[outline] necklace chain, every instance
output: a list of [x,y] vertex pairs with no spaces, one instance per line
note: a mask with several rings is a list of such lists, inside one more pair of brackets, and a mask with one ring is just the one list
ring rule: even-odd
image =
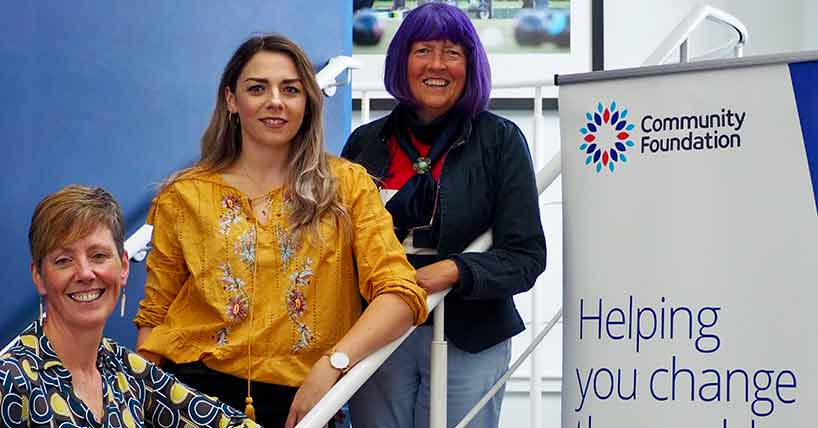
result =
[[[266,199],[263,206],[260,211],[261,216],[265,222],[268,217],[270,207],[272,206],[272,193],[273,192],[269,191],[261,195],[253,197],[249,197],[251,205],[255,209],[256,202],[263,199]],[[266,187],[264,184],[259,182],[252,177],[248,172],[245,166],[243,164],[241,168],[243,175],[250,180],[253,184],[262,189]]]

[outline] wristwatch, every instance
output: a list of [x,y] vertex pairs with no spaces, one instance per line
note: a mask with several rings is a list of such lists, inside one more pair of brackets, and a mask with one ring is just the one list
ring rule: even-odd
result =
[[342,373],[346,373],[350,368],[350,363],[351,361],[349,357],[346,353],[334,349],[329,352],[325,354],[329,357],[330,366],[338,370]]

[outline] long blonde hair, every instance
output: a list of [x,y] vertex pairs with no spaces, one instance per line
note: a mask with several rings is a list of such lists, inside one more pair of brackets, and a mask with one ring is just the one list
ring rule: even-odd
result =
[[323,94],[315,78],[315,72],[309,59],[302,49],[285,37],[275,34],[265,34],[249,38],[239,46],[225,67],[217,92],[217,101],[209,124],[202,137],[200,158],[194,166],[177,174],[174,179],[191,172],[222,172],[238,159],[242,146],[241,127],[237,120],[232,120],[227,105],[225,89],[229,88],[232,93],[236,93],[237,81],[244,67],[257,52],[265,51],[285,54],[294,62],[308,98],[303,122],[289,149],[288,169],[285,185],[287,201],[292,208],[289,215],[290,226],[294,232],[306,227],[317,233],[320,220],[327,213],[341,224],[349,225],[349,215],[341,203],[336,179],[331,173],[327,154],[325,149],[322,119]]

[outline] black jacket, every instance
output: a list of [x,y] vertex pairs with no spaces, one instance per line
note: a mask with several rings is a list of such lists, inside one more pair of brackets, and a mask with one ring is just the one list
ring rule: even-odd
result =
[[[438,253],[440,257],[454,259],[461,272],[461,282],[446,296],[445,329],[447,338],[459,348],[474,353],[484,350],[526,329],[513,301],[513,295],[529,290],[546,265],[546,247],[540,220],[538,198],[531,159],[525,137],[513,122],[488,112],[483,112],[464,123],[463,138],[456,141],[445,158],[440,181],[440,234]],[[390,157],[387,145],[394,119],[390,115],[358,128],[351,134],[342,152],[342,156],[364,166],[373,177],[382,178],[387,171]],[[488,229],[492,229],[493,247],[485,253],[460,253],[474,240]]]

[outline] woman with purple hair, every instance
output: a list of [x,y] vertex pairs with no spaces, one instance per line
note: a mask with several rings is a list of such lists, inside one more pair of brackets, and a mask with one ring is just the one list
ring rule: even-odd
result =
[[[400,103],[387,117],[357,128],[346,142],[342,156],[362,164],[376,178],[387,209],[392,214],[395,232],[417,272],[417,283],[430,293],[453,288],[446,298],[445,331],[448,341],[448,427],[456,424],[506,370],[510,359],[510,338],[525,329],[512,297],[531,288],[545,266],[546,248],[540,221],[534,173],[525,138],[515,123],[486,111],[492,85],[488,59],[475,30],[465,13],[456,7],[438,3],[428,3],[408,13],[386,52],[385,87]],[[431,320],[417,328],[350,401],[354,428],[385,427],[427,427],[429,423],[429,358],[432,335]],[[470,427],[497,427],[502,399],[502,391],[480,412]],[[461,253],[474,239],[491,228],[494,246],[486,253]]]

